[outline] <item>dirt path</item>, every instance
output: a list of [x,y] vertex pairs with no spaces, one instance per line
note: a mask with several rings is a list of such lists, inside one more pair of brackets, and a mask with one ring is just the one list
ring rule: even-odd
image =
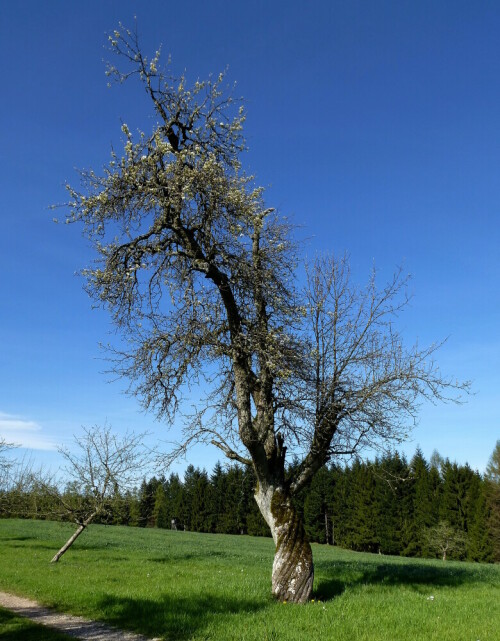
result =
[[2,592],[0,592],[0,606],[40,624],[45,625],[65,633],[70,636],[87,641],[161,641],[157,639],[149,639],[143,636],[129,632],[125,632],[98,622],[71,615],[59,613],[49,609],[32,600]]

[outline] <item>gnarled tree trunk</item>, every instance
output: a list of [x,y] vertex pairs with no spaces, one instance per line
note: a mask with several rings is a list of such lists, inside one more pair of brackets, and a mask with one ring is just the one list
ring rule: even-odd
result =
[[290,494],[282,487],[259,483],[255,495],[256,501],[264,518],[269,525],[276,547],[272,573],[272,593],[278,600],[296,603],[303,603],[308,601],[312,593],[314,573],[312,551],[301,520],[292,504]]

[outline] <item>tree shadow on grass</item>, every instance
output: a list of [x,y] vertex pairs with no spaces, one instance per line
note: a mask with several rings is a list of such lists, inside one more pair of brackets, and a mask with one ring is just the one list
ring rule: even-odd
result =
[[43,626],[35,624],[26,619],[22,618],[7,610],[0,608],[0,640],[5,641],[70,641],[71,637],[56,631],[53,631]]
[[362,585],[405,585],[419,592],[428,588],[438,586],[457,587],[483,580],[468,568],[444,565],[440,567],[424,563],[357,563],[341,561],[321,563],[319,568],[317,586],[314,592],[315,599],[326,600],[335,598],[344,592],[346,588]]
[[49,541],[50,542],[42,542],[44,541],[33,543],[35,542],[26,544],[21,540],[18,542],[10,542],[8,545],[9,548],[17,549],[20,548],[27,550],[51,550],[55,547],[53,543]]
[[225,552],[212,550],[208,551],[203,550],[192,552],[188,552],[181,550],[177,551],[174,549],[170,549],[168,556],[151,557],[147,560],[161,564],[167,564],[173,561],[187,561],[195,559],[199,559],[208,560],[216,558],[228,558],[228,556]]
[[[61,538],[55,543],[52,541],[44,541],[20,538],[18,539],[13,539],[8,543],[8,547],[15,549],[21,548],[27,550],[54,550],[54,554],[56,552],[59,544],[62,546],[65,541]],[[71,550],[76,551],[100,551],[104,552],[109,551],[113,548],[118,549],[119,547],[117,543],[88,544],[84,541],[77,541],[71,546]]]
[[190,597],[174,596],[163,594],[154,599],[130,598],[108,595],[102,598],[99,605],[104,612],[106,622],[117,627],[134,631],[150,636],[159,636],[184,641],[191,638],[198,632],[203,631],[212,621],[217,620],[219,625],[224,618],[240,613],[254,613],[266,607],[266,604],[255,600],[232,597],[196,594]]

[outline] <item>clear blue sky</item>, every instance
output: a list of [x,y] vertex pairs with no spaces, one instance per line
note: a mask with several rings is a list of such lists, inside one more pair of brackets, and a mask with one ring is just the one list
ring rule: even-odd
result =
[[[195,79],[229,66],[229,76],[248,103],[247,139],[250,149],[245,164],[268,189],[266,201],[304,226],[305,251],[310,257],[317,250],[349,251],[356,278],[364,279],[374,261],[385,278],[401,262],[412,275],[413,305],[400,321],[407,336],[426,343],[450,336],[438,357],[443,371],[474,382],[475,394],[465,406],[424,406],[412,441],[405,448],[410,455],[419,443],[428,458],[433,450],[483,471],[500,433],[500,261],[500,6],[499,2],[320,1],[176,2],[172,1],[1,2],[0,6],[1,120],[0,260],[3,285],[0,306],[0,435],[34,448],[40,460],[55,462],[54,450],[82,426],[108,421],[117,429],[150,429],[163,440],[175,437],[141,411],[136,400],[123,395],[124,382],[110,383],[98,344],[109,340],[110,325],[104,312],[92,310],[76,271],[90,261],[90,250],[76,227],[53,224],[49,204],[65,201],[64,182],[79,183],[75,168],[99,168],[108,160],[111,143],[119,141],[121,121],[148,129],[148,106],[138,85],[108,88],[104,70],[106,35],[121,21],[131,26],[136,15],[143,46],[153,52],[161,42],[165,54],[172,53],[173,69]],[[219,453],[199,448],[191,455],[194,464],[211,468]]]

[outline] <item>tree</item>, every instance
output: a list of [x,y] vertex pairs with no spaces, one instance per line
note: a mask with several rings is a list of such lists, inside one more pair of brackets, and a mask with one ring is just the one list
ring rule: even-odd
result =
[[[226,499],[227,495],[227,476],[224,472],[221,465],[218,461],[210,477],[211,488],[210,501],[210,531],[215,532],[220,532],[224,533],[225,529],[223,521],[228,507]],[[232,505],[229,509],[234,508]]]
[[379,464],[373,467],[376,480],[377,526],[377,537],[380,542],[380,552],[387,554],[400,554],[412,533],[410,522],[411,487],[408,482],[409,470],[407,460],[396,452],[382,458]]
[[467,556],[468,560],[483,562],[485,561],[490,562],[493,560],[493,544],[491,538],[491,533],[488,522],[490,514],[487,501],[487,481],[482,479],[477,473],[470,490],[470,504],[468,523],[467,550]]
[[443,485],[440,506],[440,518],[465,533],[468,531],[470,513],[469,506],[469,491],[471,486],[474,482],[474,473],[468,465],[460,466],[455,462],[451,464],[448,460],[444,463],[443,470]]
[[160,482],[156,490],[155,497],[155,501],[153,513],[155,527],[165,529],[171,527],[171,522],[169,522],[167,510],[167,498],[165,493],[164,486],[163,482]]
[[154,511],[156,492],[160,482],[156,477],[152,477],[147,483],[144,478],[140,486],[139,509],[139,525],[142,527],[154,527],[155,523]]
[[[125,342],[112,353],[113,370],[131,381],[131,391],[160,418],[170,420],[182,409],[183,391],[200,382],[210,392],[186,425],[186,437],[179,451],[198,440],[214,444],[232,460],[253,467],[257,480],[255,498],[277,544],[272,575],[272,592],[278,599],[302,603],[310,597],[313,583],[313,554],[292,500],[331,458],[385,441],[399,442],[408,433],[407,418],[414,419],[419,398],[442,399],[458,385],[443,378],[431,357],[438,346],[405,348],[392,322],[406,304],[405,279],[400,271],[380,290],[373,274],[365,289],[353,285],[346,260],[320,259],[310,268],[308,289],[303,291],[294,272],[297,254],[288,222],[263,203],[263,191],[242,170],[244,110],[223,87],[224,75],[187,87],[186,79],[171,77],[168,68],[160,69],[159,50],[150,60],[142,53],[136,33],[121,27],[109,39],[124,67],[109,66],[108,75],[121,83],[136,76],[143,85],[157,120],[150,135],[141,131],[135,138],[125,123],[123,155],[114,152],[103,173],[82,172],[82,191],[68,187],[70,195],[68,222],[80,222],[97,251],[97,263],[84,271],[90,296],[108,309]],[[302,458],[292,475],[287,475],[286,452]]]
[[16,446],[12,443],[7,442],[5,438],[0,437],[0,490],[4,492],[8,485],[9,474],[14,464],[13,460],[6,455]]
[[351,481],[352,485],[351,492],[352,499],[349,523],[350,527],[349,538],[349,547],[354,550],[372,552],[379,552],[380,544],[376,526],[379,517],[376,496],[376,489],[375,478],[371,466],[358,460],[354,464],[351,470]]
[[32,457],[26,456],[19,458],[12,458],[11,453],[19,445],[8,442],[0,436],[0,515],[23,516],[37,514],[40,507],[39,479],[45,476],[42,469],[36,469]]
[[465,548],[466,538],[463,533],[445,521],[440,521],[436,526],[427,529],[425,533],[427,546],[431,550],[440,553],[443,561],[446,561],[448,554],[452,553],[458,556],[462,554]]
[[330,465],[330,476],[333,486],[331,490],[330,504],[331,530],[331,541],[333,545],[344,545],[346,530],[346,521],[348,498],[348,491],[346,479],[347,475],[346,469],[336,465]]
[[412,492],[410,501],[411,521],[410,528],[411,536],[404,553],[414,556],[426,556],[427,552],[425,544],[427,539],[424,536],[425,530],[435,524],[433,517],[432,502],[432,496],[429,477],[430,473],[429,468],[421,450],[418,448],[411,461],[410,465],[411,473],[410,480]]
[[167,481],[165,490],[167,499],[167,507],[168,505],[167,513],[170,520],[170,527],[172,527],[172,520],[176,525],[180,523],[181,510],[183,488],[180,480],[177,474],[172,473]]
[[183,492],[184,502],[184,512],[182,515],[182,519],[188,530],[198,532],[209,530],[209,483],[207,474],[205,470],[201,471],[190,464],[185,471]]
[[60,506],[65,513],[72,516],[78,526],[74,533],[52,559],[51,563],[58,562],[62,555],[67,551],[88,525],[105,512],[108,504],[113,498],[118,489],[125,490],[130,489],[138,482],[138,477],[149,460],[149,454],[142,445],[145,434],[136,435],[128,433],[121,437],[114,435],[109,426],[95,426],[91,428],[83,428],[83,435],[75,437],[76,452],[63,448],[59,450],[66,461],[65,473],[67,478],[74,483],[79,491],[56,495]]
[[12,443],[7,442],[5,438],[0,437],[0,514],[9,511],[10,502],[9,498],[12,491],[12,469],[14,465],[14,461],[7,454],[16,446]]
[[489,527],[491,534],[495,560],[500,562],[500,439],[496,445],[487,465],[485,478],[486,478],[488,502],[490,510]]
[[323,467],[315,476],[312,480],[304,501],[304,523],[307,535],[311,540],[328,544],[332,542],[333,538],[332,517],[331,510],[333,490],[332,476],[327,468]]

